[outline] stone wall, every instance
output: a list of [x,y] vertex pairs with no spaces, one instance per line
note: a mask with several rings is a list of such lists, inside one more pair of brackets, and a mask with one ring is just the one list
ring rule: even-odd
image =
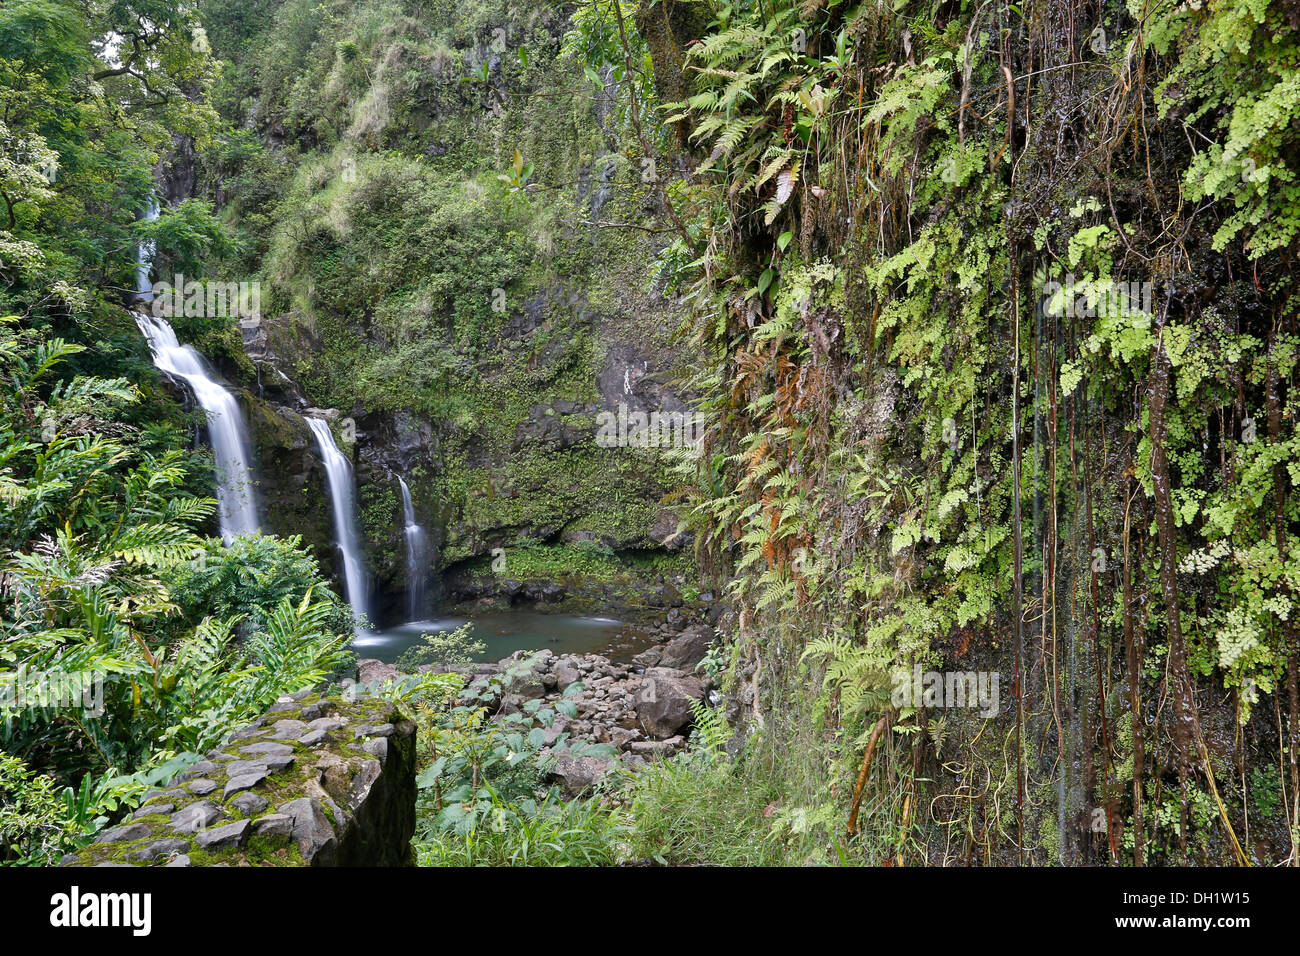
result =
[[141,865],[164,866],[217,865],[353,866],[407,865],[414,862],[410,843],[415,827],[415,726],[390,702],[375,698],[321,697],[309,691],[281,699],[260,719],[232,734],[228,741],[159,790],[153,791],[134,814],[100,835],[95,843],[63,860],[65,865]]

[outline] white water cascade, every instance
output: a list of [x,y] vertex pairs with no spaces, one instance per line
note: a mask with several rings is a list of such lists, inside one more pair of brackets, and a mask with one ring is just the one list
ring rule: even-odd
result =
[[171,325],[164,319],[136,312],[135,318],[151,349],[154,365],[168,375],[186,383],[207,415],[209,436],[215,460],[219,520],[222,538],[228,545],[236,535],[256,533],[260,528],[252,479],[250,445],[239,405],[232,394],[224,388],[201,354],[190,346],[180,344]]
[[368,612],[368,594],[355,518],[353,474],[350,463],[338,448],[328,424],[324,419],[306,418],[306,422],[316,438],[328,479],[337,543],[343,558],[346,596],[353,609],[354,616],[359,619]]
[[[152,240],[141,243],[137,249],[136,282],[136,298],[145,301],[153,301],[153,285],[150,281],[150,272],[155,249]],[[149,204],[144,216],[144,221],[158,220],[160,209],[156,198],[151,197]]]
[[404,513],[404,529],[407,553],[408,620],[413,621],[420,619],[424,612],[424,579],[427,562],[427,550],[425,530],[417,523],[410,491],[404,480],[399,475],[398,480],[401,489]]

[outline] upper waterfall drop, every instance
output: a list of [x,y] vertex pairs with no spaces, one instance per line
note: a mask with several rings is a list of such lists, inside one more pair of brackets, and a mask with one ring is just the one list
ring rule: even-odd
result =
[[233,395],[223,387],[200,353],[190,346],[180,344],[172,327],[165,319],[137,312],[135,318],[151,349],[154,365],[167,374],[185,382],[208,417],[209,436],[215,459],[219,518],[222,538],[228,545],[236,535],[255,533],[260,530],[252,478],[250,444],[240,408]]
[[[136,285],[136,298],[147,302],[152,301],[154,297],[152,284],[149,277],[155,250],[153,240],[148,240],[137,246]],[[160,212],[160,207],[156,197],[151,197],[143,218],[144,221],[153,221],[158,219]]]
[[355,521],[354,486],[351,464],[338,448],[328,423],[323,419],[309,417],[304,419],[316,438],[326,472],[331,499],[337,544],[343,557],[346,596],[357,620],[368,613],[368,589],[361,556],[361,550]]
[[402,478],[398,476],[402,496],[404,515],[404,530],[407,552],[408,620],[413,621],[419,619],[424,612],[425,594],[424,576],[427,569],[427,547],[425,531],[416,521],[412,498],[408,486]]

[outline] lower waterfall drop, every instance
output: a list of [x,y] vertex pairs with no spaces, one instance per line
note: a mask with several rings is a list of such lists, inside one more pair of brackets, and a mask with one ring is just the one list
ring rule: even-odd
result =
[[343,557],[346,597],[353,610],[355,620],[360,621],[368,614],[368,591],[355,519],[354,486],[351,464],[338,448],[328,423],[324,419],[306,418],[305,420],[315,436],[326,471],[331,499],[337,545]]
[[423,617],[425,610],[425,585],[424,578],[427,568],[427,539],[424,529],[417,523],[410,491],[404,480],[399,475],[398,480],[401,489],[404,514],[404,530],[407,554],[408,620],[412,622]]

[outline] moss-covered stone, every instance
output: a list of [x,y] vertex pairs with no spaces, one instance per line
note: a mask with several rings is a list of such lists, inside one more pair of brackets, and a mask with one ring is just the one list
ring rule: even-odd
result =
[[[381,698],[315,695],[307,692],[283,699],[260,719],[232,733],[224,745],[208,753],[204,768],[180,773],[167,789],[151,794],[141,809],[157,806],[160,812],[137,815],[102,834],[99,841],[64,859],[65,865],[397,865],[409,862],[415,810],[415,727],[394,704]],[[186,785],[201,778],[215,782],[217,787],[199,796]],[[228,787],[231,778],[259,778],[249,786]],[[204,824],[196,830],[180,825],[187,815]],[[202,812],[184,814],[192,806]]]

